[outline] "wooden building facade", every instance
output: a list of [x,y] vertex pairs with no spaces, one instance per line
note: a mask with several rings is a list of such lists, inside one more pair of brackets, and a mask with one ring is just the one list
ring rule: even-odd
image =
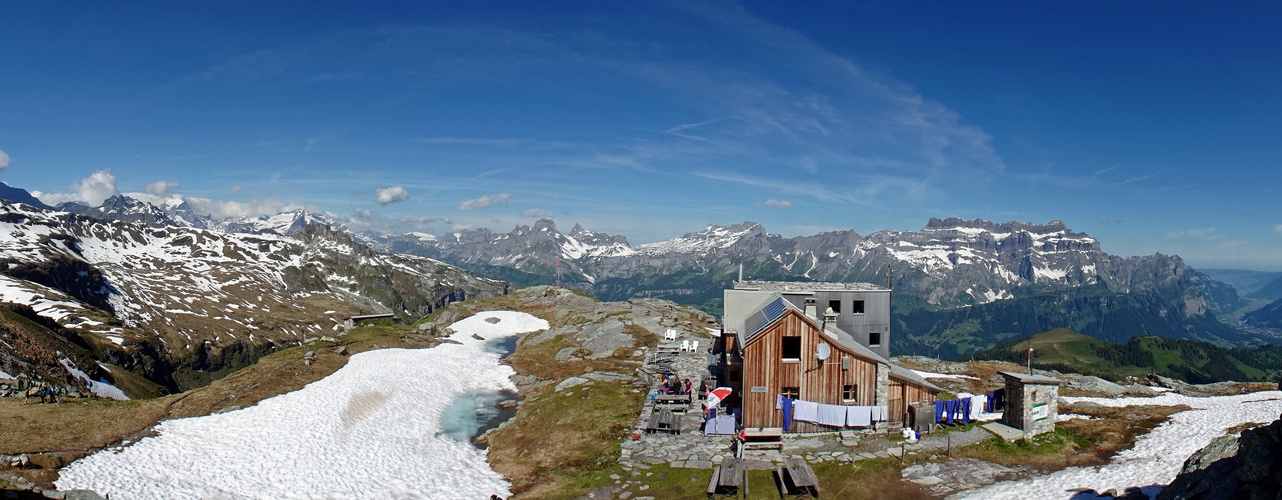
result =
[[[822,404],[849,406],[887,406],[889,422],[906,422],[908,405],[915,402],[934,401],[939,389],[912,372],[892,365],[883,357],[840,328],[833,310],[822,316],[815,313],[814,299],[807,301],[803,310],[780,294],[746,297],[740,290],[726,296],[738,304],[728,304],[727,311],[736,317],[727,316],[721,345],[713,350],[721,352],[722,379],[737,397],[727,401],[728,406],[740,408],[742,425],[747,428],[767,427],[776,428],[783,426],[783,411],[775,407],[779,395]],[[789,432],[830,432],[836,428],[794,419]],[[820,352],[827,354],[826,359],[819,359]]]

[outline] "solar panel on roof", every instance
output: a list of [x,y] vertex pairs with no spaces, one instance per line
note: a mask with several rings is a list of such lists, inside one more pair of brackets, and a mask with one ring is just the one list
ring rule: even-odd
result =
[[777,298],[760,310],[750,315],[744,324],[745,330],[750,333],[744,338],[749,338],[753,337],[780,317],[781,317],[786,309],[786,306],[782,298]]

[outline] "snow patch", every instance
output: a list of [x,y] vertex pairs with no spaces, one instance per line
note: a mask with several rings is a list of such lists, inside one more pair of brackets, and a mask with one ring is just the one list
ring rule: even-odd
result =
[[[487,498],[492,494],[509,497],[509,483],[487,465],[485,451],[441,433],[441,420],[446,408],[462,395],[476,391],[514,390],[511,367],[499,364],[499,354],[485,351],[488,340],[549,328],[547,322],[523,312],[483,312],[453,324],[453,342],[422,350],[387,349],[357,353],[337,372],[300,390],[265,400],[253,407],[211,416],[164,421],[156,429],[159,435],[143,439],[119,452],[101,452],[77,461],[62,471],[58,489],[84,488],[122,498]],[[488,323],[486,318],[499,318],[499,323]]]
[[1185,460],[1230,428],[1241,424],[1271,422],[1277,419],[1282,403],[1282,391],[1262,391],[1248,394],[1200,398],[1167,393],[1151,398],[1102,398],[1062,397],[1066,403],[1089,402],[1112,407],[1147,405],[1188,405],[1194,409],[1174,414],[1171,419],[1139,438],[1132,448],[1118,453],[1109,464],[1095,467],[1071,467],[1051,474],[1015,481],[1000,482],[989,486],[961,493],[958,498],[968,499],[1081,498],[1074,492],[1086,489],[1102,492],[1111,489],[1122,491],[1129,487],[1140,487],[1144,493],[1152,497],[1177,477]]
[[90,390],[94,394],[99,397],[120,400],[130,400],[120,389],[104,381],[97,381],[93,380],[84,372],[76,368],[68,358],[64,358],[59,360],[66,370],[75,377],[82,380]]
[[947,379],[961,379],[980,380],[976,377],[962,374],[947,374],[928,372],[916,370],[910,370],[914,373],[924,378]]

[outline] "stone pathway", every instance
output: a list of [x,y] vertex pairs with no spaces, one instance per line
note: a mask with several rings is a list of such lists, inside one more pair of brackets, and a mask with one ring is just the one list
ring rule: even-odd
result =
[[906,480],[927,487],[934,495],[942,496],[987,485],[999,481],[1009,480],[1027,476],[1024,472],[981,460],[970,458],[961,458],[943,462],[929,462],[909,466],[902,471],[902,477]]

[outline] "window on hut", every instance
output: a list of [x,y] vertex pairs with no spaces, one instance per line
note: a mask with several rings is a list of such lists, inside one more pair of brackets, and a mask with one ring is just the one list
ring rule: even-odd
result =
[[869,346],[880,346],[881,342],[881,332],[869,332]]
[[852,304],[851,314],[864,314],[865,310],[864,309],[864,300],[855,300]]
[[841,313],[841,300],[829,300],[828,307],[830,309],[835,313]]
[[781,349],[782,359],[785,361],[792,361],[799,362],[801,355],[801,337],[797,336],[798,337],[781,337],[782,344]]
[[858,389],[857,385],[844,385],[842,392],[842,399],[846,402],[856,402]]
[[781,390],[781,394],[782,396],[794,399],[799,399],[799,387],[782,387]]

